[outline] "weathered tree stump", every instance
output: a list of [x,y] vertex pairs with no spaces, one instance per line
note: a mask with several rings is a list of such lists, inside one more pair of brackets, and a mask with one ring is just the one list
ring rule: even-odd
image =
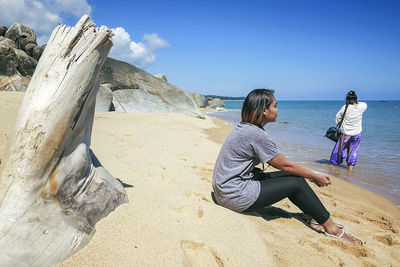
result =
[[22,102],[8,151],[0,166],[0,266],[52,266],[75,253],[89,242],[95,231],[95,224],[121,204],[128,201],[125,191],[121,184],[104,169],[89,148],[90,144],[99,72],[112,46],[111,31],[105,27],[96,28],[93,22],[85,14],[74,28],[59,24],[54,30],[39,62]]

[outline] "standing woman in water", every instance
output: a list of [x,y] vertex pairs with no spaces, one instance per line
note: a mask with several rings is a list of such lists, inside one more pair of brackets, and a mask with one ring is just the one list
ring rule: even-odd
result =
[[[293,203],[312,218],[310,222],[310,226],[321,225],[325,230],[325,236],[344,239],[350,242],[355,242],[355,237],[345,233],[342,226],[335,223],[326,209],[317,196],[305,180],[305,177],[321,187],[331,185],[329,176],[311,171],[287,159],[278,149],[275,143],[264,128],[267,123],[276,121],[278,109],[273,90],[263,89],[256,89],[249,93],[244,102],[242,109],[242,121],[232,131],[223,144],[215,165],[212,182],[215,198],[218,204],[234,211],[241,212],[254,211],[273,204],[287,197]],[[255,166],[261,163],[267,163],[284,172],[279,176],[261,172]]]
[[367,108],[367,104],[364,102],[358,102],[356,93],[353,90],[347,93],[345,106],[344,104],[336,115],[335,121],[338,125],[344,115],[343,121],[339,130],[342,133],[333,150],[331,154],[330,163],[334,165],[340,165],[345,158],[350,173],[357,162],[358,151],[360,146],[362,135],[362,117]]

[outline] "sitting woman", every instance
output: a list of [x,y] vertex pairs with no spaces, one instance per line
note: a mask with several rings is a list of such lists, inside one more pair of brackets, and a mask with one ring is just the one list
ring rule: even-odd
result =
[[[241,115],[243,120],[233,130],[227,138],[222,147],[216,162],[213,174],[213,189],[217,203],[236,212],[244,212],[253,211],[273,204],[287,197],[292,202],[306,214],[312,217],[311,225],[321,225],[325,230],[325,235],[353,242],[357,241],[354,236],[345,233],[342,226],[334,223],[329,213],[303,177],[307,178],[321,187],[331,185],[329,176],[311,171],[287,159],[278,149],[276,145],[264,128],[267,123],[276,121],[278,109],[273,90],[263,89],[256,89],[249,93],[243,104]],[[257,172],[256,164],[266,163],[284,172],[283,175],[275,176]]]

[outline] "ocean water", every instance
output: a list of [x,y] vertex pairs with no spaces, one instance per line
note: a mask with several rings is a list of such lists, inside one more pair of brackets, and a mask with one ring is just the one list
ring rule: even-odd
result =
[[[329,166],[329,159],[335,142],[323,137],[328,127],[335,125],[334,120],[336,113],[344,103],[343,101],[278,101],[278,113],[277,122],[267,124],[265,128],[277,144],[281,152],[290,159],[315,169],[338,177],[344,180],[368,189],[394,201],[400,207],[400,101],[366,101],[368,108],[363,116],[363,136],[358,155],[358,162],[352,173],[348,173],[345,162],[340,166]],[[233,125],[240,123],[240,111],[243,101],[225,101],[226,110],[209,113],[208,115],[219,118]]]

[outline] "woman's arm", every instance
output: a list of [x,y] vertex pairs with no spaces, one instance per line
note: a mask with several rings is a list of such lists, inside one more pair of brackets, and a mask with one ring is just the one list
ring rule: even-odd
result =
[[280,154],[278,154],[278,155],[269,161],[267,162],[273,167],[291,174],[307,178],[314,182],[319,186],[326,186],[332,183],[329,177],[329,176],[311,171],[287,159],[284,155]]
[[344,111],[344,107],[346,106],[343,106],[337,113],[335,117],[335,123],[337,124],[341,121]]

